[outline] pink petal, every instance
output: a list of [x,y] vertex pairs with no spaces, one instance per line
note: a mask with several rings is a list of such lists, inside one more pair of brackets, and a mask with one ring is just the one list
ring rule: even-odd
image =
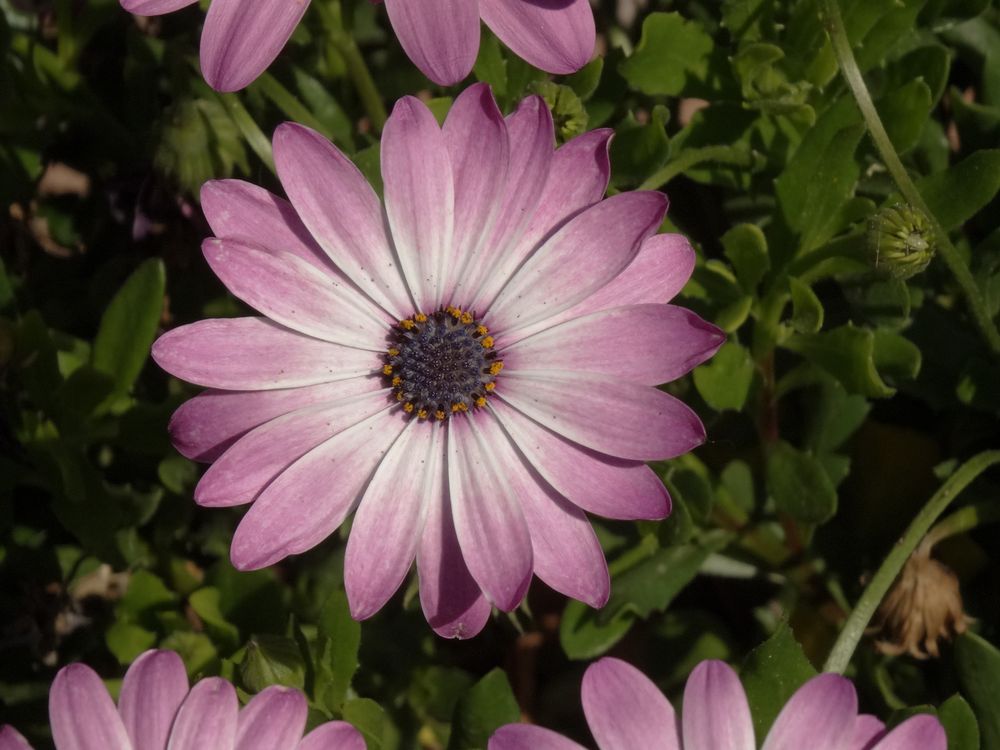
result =
[[296,750],[306,725],[308,707],[304,695],[298,690],[284,686],[272,685],[255,695],[239,713],[236,741],[236,750]]
[[467,76],[473,67],[479,48],[480,39],[479,10],[477,0],[424,0],[418,5],[406,0],[386,0],[385,5],[393,28],[406,54],[423,73],[434,82],[447,86],[458,82]]
[[193,460],[212,462],[250,430],[276,417],[309,406],[327,403],[381,389],[384,385],[382,377],[370,376],[295,388],[266,391],[232,391],[208,390],[184,403],[174,412],[168,427],[173,444],[182,455]]
[[231,561],[239,570],[262,569],[291,554],[298,554],[314,547],[330,535],[351,512],[375,469],[404,426],[399,410],[389,408],[337,434],[300,458],[274,480],[255,501],[237,528],[231,546]]
[[716,660],[707,660],[700,663],[691,674],[685,686],[682,718],[683,744],[684,750],[716,750],[721,747],[730,750],[755,750],[754,730],[746,695],[737,675],[726,663]]
[[429,109],[416,98],[408,96],[397,101],[383,132],[381,148],[381,160],[386,212],[403,272],[419,311],[431,312],[441,307],[449,273],[446,263],[452,256],[452,248],[455,202],[452,165],[443,133]]
[[491,408],[513,441],[538,473],[556,490],[576,505],[589,512],[615,519],[661,519],[669,515],[671,504],[665,487],[657,475],[644,463],[614,458],[579,446],[548,430],[498,399],[491,401]]
[[278,55],[308,8],[309,0],[256,0],[251,13],[243,0],[213,0],[209,8],[201,38],[200,54],[202,71],[206,81],[218,91],[230,92],[242,89],[258,77]]
[[241,240],[267,250],[291,253],[328,273],[339,275],[329,259],[309,233],[290,203],[263,188],[241,180],[211,180],[201,187],[201,207],[213,232],[219,238]]
[[[660,750],[680,750],[677,724],[673,708],[656,686],[636,668],[616,658],[605,657],[591,665],[584,674],[581,691],[582,703],[589,727],[601,750],[635,750],[639,748],[656,748]],[[727,746],[719,746],[718,750],[738,750]]]
[[131,750],[131,745],[124,725],[107,690],[98,675],[88,666],[78,663],[69,665],[60,670],[52,684],[49,697],[49,716],[54,741],[59,750]]
[[491,737],[488,744],[488,750],[586,750],[582,746],[550,730],[539,727],[522,724],[509,724],[497,730]]
[[509,142],[506,124],[487,84],[476,84],[462,91],[451,107],[443,127],[443,132],[454,174],[455,208],[455,230],[450,257],[445,259],[445,269],[450,270],[443,290],[442,299],[460,304],[475,290],[467,288],[469,281],[468,267],[480,263],[483,242],[488,241],[501,206],[509,159]]
[[619,274],[633,259],[641,241],[657,229],[666,211],[666,200],[662,193],[640,191],[614,196],[595,205],[571,219],[541,246],[512,277],[484,316],[494,333],[499,335],[551,317],[577,304]]
[[168,331],[153,344],[152,356],[159,366],[180,379],[203,386],[228,390],[264,390],[281,389],[349,379],[372,374],[382,367],[382,355],[375,352],[333,344],[293,332],[264,318],[206,319]]
[[416,555],[428,504],[439,501],[444,491],[444,438],[442,426],[411,421],[381,462],[366,490],[353,521],[344,562],[345,586],[353,618],[360,620],[370,617],[382,607],[401,585]]
[[366,750],[366,743],[360,732],[348,723],[341,721],[332,721],[321,725],[305,736],[298,745],[296,750]]
[[854,726],[854,733],[850,746],[850,750],[870,750],[875,744],[877,739],[885,733],[885,726],[879,719],[872,715],[862,714],[857,717]]
[[203,253],[214,272],[233,294],[274,321],[300,333],[338,344],[376,351],[384,351],[386,334],[395,321],[368,301],[359,291],[290,253],[268,252],[238,240],[210,238],[202,242]]
[[585,66],[594,53],[596,35],[594,19],[588,0],[480,0],[480,11],[485,22],[507,47],[529,63],[548,72],[558,74],[572,73]]
[[206,507],[225,507],[249,503],[277,476],[302,456],[335,435],[385,409],[389,399],[389,391],[381,390],[355,397],[349,397],[330,404],[317,405],[283,415],[256,428],[238,441],[206,471],[196,487],[194,496],[197,503]]
[[554,156],[554,137],[551,113],[543,100],[537,96],[529,96],[521,101],[516,111],[506,118],[510,146],[508,170],[498,217],[491,236],[482,249],[479,263],[469,263],[464,273],[468,277],[466,289],[475,292],[466,304],[469,309],[484,310],[535,246],[523,247],[519,240],[535,213],[543,191],[550,176],[550,169]]
[[874,746],[873,750],[947,750],[948,743],[945,731],[940,722],[936,717],[924,714],[911,717],[893,729]]
[[137,15],[148,16],[156,16],[172,12],[183,8],[198,1],[196,0],[121,0],[121,4],[124,10]]
[[513,335],[508,334],[504,340],[504,345],[510,345],[519,340],[555,324],[596,312],[628,305],[667,302],[677,294],[687,281],[695,267],[695,254],[685,237],[675,234],[660,234],[648,238],[642,243],[636,256],[626,269],[604,286],[573,307],[547,320],[519,330]]
[[167,750],[234,750],[236,737],[238,717],[238,703],[235,690],[231,684],[222,678],[210,677],[199,681],[192,689],[178,711],[171,733]]
[[796,692],[781,711],[764,742],[762,750],[801,750],[804,746],[813,750],[840,750],[848,745],[854,733],[854,724],[857,714],[857,697],[853,686],[848,679],[833,674],[821,674],[811,679]]
[[491,423],[472,415],[468,418],[453,418],[448,425],[448,455],[449,485],[456,532],[465,561],[471,574],[490,601],[505,612],[514,609],[523,599],[531,580],[533,560],[530,533],[519,505],[517,492],[508,481],[508,471],[496,458],[496,446],[489,441],[499,439],[493,431],[486,432],[481,425]]
[[655,385],[677,379],[714,355],[726,338],[722,331],[684,308],[659,304],[644,304],[610,309],[577,318],[550,328],[503,349],[500,354],[506,366],[513,369],[566,370],[597,373],[642,384]]
[[34,750],[23,736],[13,727],[9,725],[2,725],[0,728],[0,750]]
[[412,305],[385,227],[381,202],[359,169],[322,135],[302,125],[286,122],[276,129],[273,141],[275,163],[280,180],[297,213],[313,237],[341,271],[397,320],[412,313]]
[[459,639],[473,637],[481,631],[493,610],[469,572],[462,554],[455,531],[450,499],[446,488],[442,498],[429,498],[426,520],[417,553],[421,606],[429,625],[442,637]]
[[165,748],[176,713],[187,694],[189,686],[185,666],[176,652],[164,650],[152,650],[144,653],[129,667],[124,678],[119,699],[118,710],[132,744],[138,750],[161,750]]
[[513,407],[542,425],[583,446],[620,458],[645,461],[672,458],[689,451],[704,441],[705,431],[698,416],[679,400],[654,388],[587,373],[529,371],[505,372],[498,381],[496,393]]
[[518,500],[531,538],[534,571],[549,587],[598,609],[606,604],[610,593],[610,579],[603,552],[592,527],[582,511],[567,501],[533,473],[514,447],[498,422],[488,418],[477,421],[484,442],[492,448],[492,457],[496,465],[503,467],[503,482]]

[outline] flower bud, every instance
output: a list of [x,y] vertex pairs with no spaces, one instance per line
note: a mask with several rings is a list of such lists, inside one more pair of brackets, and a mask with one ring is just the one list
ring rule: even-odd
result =
[[907,204],[897,204],[881,208],[870,220],[868,235],[868,243],[871,260],[876,269],[900,280],[905,280],[925,270],[935,254],[933,231],[925,215],[917,209]]
[[551,112],[558,142],[563,143],[583,133],[587,129],[588,115],[583,103],[571,87],[545,80],[533,83],[530,90],[543,98]]

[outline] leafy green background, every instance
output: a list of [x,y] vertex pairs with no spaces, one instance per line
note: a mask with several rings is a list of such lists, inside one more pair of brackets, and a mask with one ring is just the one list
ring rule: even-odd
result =
[[[411,581],[379,615],[359,626],[349,618],[341,585],[345,530],[316,549],[264,572],[237,574],[226,559],[239,511],[197,509],[190,497],[200,469],[174,452],[165,433],[170,412],[195,392],[152,366],[148,349],[157,332],[198,318],[241,313],[201,260],[198,244],[208,231],[197,202],[204,180],[233,175],[276,189],[268,135],[284,119],[297,119],[327,134],[378,185],[378,128],[353,85],[346,59],[329,40],[347,34],[359,47],[385,103],[418,91],[442,117],[459,89],[432,86],[404,57],[380,8],[364,0],[316,0],[270,73],[241,93],[220,95],[205,86],[197,72],[197,41],[204,14],[196,7],[140,23],[111,0],[1,0],[0,5],[0,560],[0,721],[16,724],[39,747],[49,746],[45,696],[57,668],[84,659],[116,688],[126,665],[150,646],[177,649],[192,676],[222,673],[248,695],[277,682],[307,691],[314,721],[343,716],[363,730],[370,748],[482,749],[494,727],[524,716],[589,743],[579,704],[579,679],[589,660],[610,652],[638,664],[674,699],[698,660],[721,657],[740,667],[761,735],[792,691],[820,667],[849,608],[906,523],[962,459],[1000,443],[1000,366],[973,326],[954,280],[940,261],[913,279],[897,280],[873,267],[866,238],[874,211],[901,200],[839,71],[815,0],[695,0],[595,3],[602,55],[576,75],[552,79],[520,61],[487,33],[471,80],[488,81],[507,112],[527,93],[540,93],[553,108],[560,141],[594,127],[614,127],[612,191],[662,188],[672,200],[664,230],[684,232],[698,246],[698,266],[680,301],[729,332],[729,341],[713,360],[667,389],[694,406],[707,424],[709,441],[692,455],[654,466],[674,495],[675,513],[663,524],[595,521],[613,571],[613,599],[597,612],[535,584],[524,609],[494,619],[474,642],[443,642],[424,623]],[[995,320],[1000,306],[1000,11],[988,0],[841,0],[848,36],[893,144],[968,265]],[[984,526],[940,544],[935,554],[957,573],[974,630],[928,661],[880,655],[864,640],[850,667],[865,710],[894,722],[914,711],[936,711],[949,732],[951,750],[1000,750],[1000,540],[994,527]],[[999,502],[997,474],[983,475],[958,504]]]

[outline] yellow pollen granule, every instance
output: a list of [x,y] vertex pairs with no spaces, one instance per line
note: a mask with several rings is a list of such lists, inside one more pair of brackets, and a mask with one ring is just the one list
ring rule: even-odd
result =
[[397,394],[396,392],[396,400],[398,401],[402,401],[406,398],[402,392],[398,392]]
[[406,402],[408,403],[404,404],[403,408],[406,413],[412,413],[414,410],[414,406],[412,402]]
[[402,379],[401,376],[397,375],[395,376],[394,376],[392,380],[392,384],[394,387],[398,386],[402,383]]
[[499,374],[502,370],[504,366],[503,361],[499,361],[493,363],[490,367],[489,373],[495,376]]
[[485,406],[487,402],[486,396],[479,396],[475,402],[476,407],[481,408]]
[[487,383],[482,387],[488,392],[492,392],[495,390],[496,384],[492,382],[488,383]]
[[393,369],[392,365],[388,364],[387,364],[383,366],[382,371],[384,375],[391,375],[393,371]]
[[440,421],[445,419],[446,415],[445,411],[439,409],[435,413],[435,415],[436,419]]
[[485,336],[480,342],[484,348],[492,348],[494,344],[494,340],[492,336]]
[[428,411],[425,409],[420,409],[417,413],[417,417],[422,420],[427,418],[428,416]]
[[480,336],[484,336],[488,333],[488,329],[485,325],[479,324],[476,329],[476,334]]
[[474,319],[471,313],[467,312],[463,312],[460,317],[461,323],[467,325],[472,323]]
[[427,315],[422,313],[417,313],[413,318],[419,323],[423,323],[427,321]]
[[399,355],[400,354],[400,350],[396,348],[390,348],[387,353],[391,357],[395,357]]
[[416,326],[413,320],[409,319],[405,319],[400,321],[399,325],[406,330],[410,330]]

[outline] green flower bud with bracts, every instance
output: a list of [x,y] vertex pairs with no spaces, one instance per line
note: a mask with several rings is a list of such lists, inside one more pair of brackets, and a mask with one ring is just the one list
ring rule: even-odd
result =
[[897,279],[905,280],[925,270],[936,253],[932,227],[923,212],[907,204],[897,204],[881,208],[870,220],[868,236],[868,247],[871,260],[877,271],[885,273]]

